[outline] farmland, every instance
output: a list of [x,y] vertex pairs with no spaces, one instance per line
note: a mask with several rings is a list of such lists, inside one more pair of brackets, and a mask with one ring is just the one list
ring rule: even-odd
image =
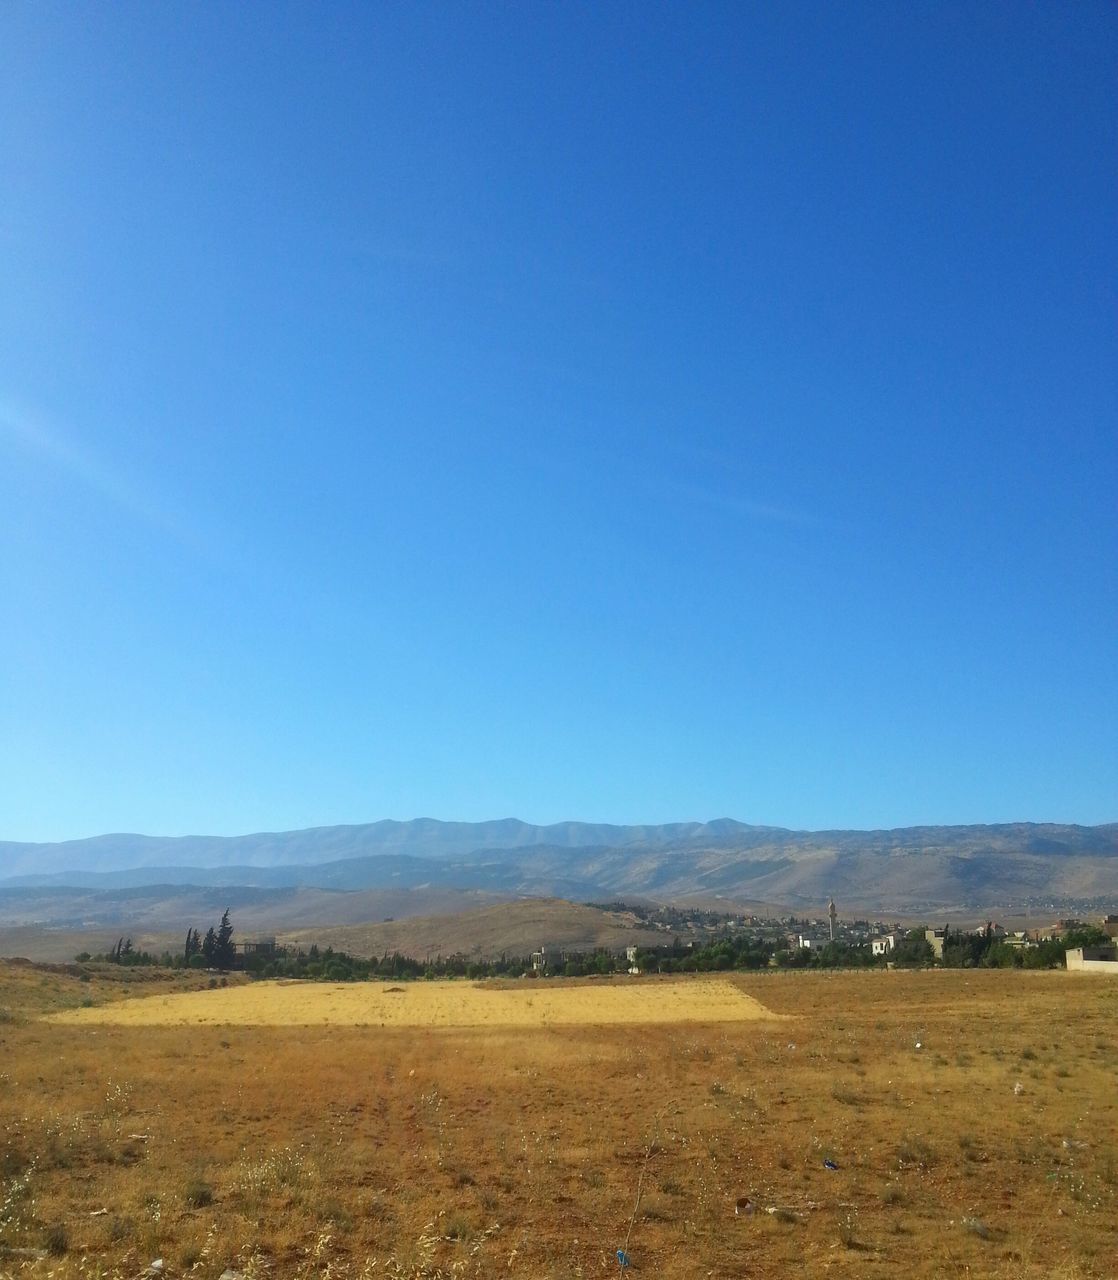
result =
[[794,1268],[843,1276],[1111,1277],[1118,1250],[1117,984],[1084,975],[993,971],[776,973],[737,977],[492,984],[261,984],[212,989],[203,974],[130,975],[95,967],[65,971],[0,964],[0,1275],[135,1278],[158,1258],[164,1275],[216,1280],[227,1267],[251,1277],[587,1277],[617,1274],[616,1249],[627,1248],[634,1275],[676,1277],[784,1276]]
[[280,981],[174,995],[59,1013],[55,1020],[83,1025],[102,1023],[125,1026],[256,1026],[325,1025],[424,1028],[590,1026],[708,1023],[751,1020],[772,1015],[731,981],[706,979],[697,982],[485,984],[450,981],[413,983],[403,986],[380,983],[316,984]]

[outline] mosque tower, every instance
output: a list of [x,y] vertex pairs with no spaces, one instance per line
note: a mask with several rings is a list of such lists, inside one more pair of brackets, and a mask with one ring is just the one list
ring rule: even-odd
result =
[[829,902],[828,909],[828,914],[830,930],[830,941],[835,942],[836,906],[832,896]]

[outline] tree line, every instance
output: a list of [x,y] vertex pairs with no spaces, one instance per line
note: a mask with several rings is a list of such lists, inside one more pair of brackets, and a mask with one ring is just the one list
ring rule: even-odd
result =
[[194,927],[187,928],[184,949],[176,954],[166,950],[158,954],[136,949],[131,938],[123,936],[106,952],[94,954],[83,952],[74,957],[79,962],[103,962],[126,966],[144,966],[177,968],[216,969],[225,973],[236,966],[236,949],[232,941],[234,929],[230,919],[230,910],[226,909],[216,927],[210,926],[203,937]]
[[[337,981],[429,979],[451,977],[479,978],[518,977],[536,972],[532,957],[504,954],[493,960],[471,959],[461,955],[428,957],[423,960],[387,950],[381,957],[358,957],[332,947],[287,948],[239,956],[233,941],[234,928],[227,908],[216,927],[211,926],[203,936],[195,927],[187,928],[184,948],[177,954],[136,951],[130,938],[123,937],[106,953],[93,956],[83,951],[77,961],[97,960],[123,965],[160,965],[164,967],[227,970],[240,967],[255,977]],[[777,968],[800,969],[881,967],[888,963],[901,967],[928,967],[935,958],[922,929],[912,929],[887,956],[875,956],[869,943],[836,941],[819,948],[793,948],[784,940],[736,931],[697,946],[676,936],[670,944],[637,948],[635,964],[642,972],[699,972]],[[945,933],[942,967],[1063,968],[1066,949],[1110,941],[1104,932],[1092,925],[1031,947],[1012,946],[997,938],[991,929],[972,934],[958,930]],[[582,977],[626,972],[631,965],[625,954],[600,948],[590,952],[549,952],[545,972],[550,976]]]
[[184,948],[184,959],[186,966],[194,968],[215,968],[221,971],[231,970],[236,964],[236,949],[232,940],[234,931],[230,918],[230,911],[226,908],[216,929],[211,926],[202,938],[196,928],[188,928]]
[[996,937],[990,928],[974,934],[965,934],[960,931],[946,931],[941,965],[951,968],[968,968],[972,967],[999,968],[1049,969],[1064,967],[1066,950],[1107,943],[1112,940],[1101,928],[1088,925],[1052,939],[1047,939],[1028,947],[1011,945]]

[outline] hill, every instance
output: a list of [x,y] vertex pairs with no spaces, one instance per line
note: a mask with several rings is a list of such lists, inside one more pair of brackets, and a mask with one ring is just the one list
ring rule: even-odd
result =
[[629,945],[661,945],[664,941],[664,934],[641,926],[630,912],[602,910],[557,899],[512,902],[454,915],[439,915],[365,925],[283,931],[278,940],[307,947],[313,942],[367,958],[397,951],[413,957],[464,955],[472,959],[495,959],[504,952],[522,957],[544,946],[550,951],[591,951],[600,946],[617,952]]
[[122,928],[160,932],[219,916],[227,906],[234,914],[240,929],[252,932],[273,932],[279,929],[318,924],[345,925],[379,920],[466,911],[508,899],[499,895],[438,889],[393,889],[345,892],[312,888],[271,890],[240,886],[213,888],[186,885],[99,891],[53,887],[42,889],[0,889],[0,926],[15,928],[45,927],[56,929],[118,931]]

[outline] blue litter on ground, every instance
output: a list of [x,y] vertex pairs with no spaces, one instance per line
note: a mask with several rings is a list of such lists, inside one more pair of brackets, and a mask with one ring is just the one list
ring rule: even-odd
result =
[[616,1252],[616,1257],[619,1264],[622,1268],[627,1267],[631,1265],[629,1256],[623,1249],[618,1249]]
[[825,1159],[823,1162],[824,1167],[833,1171],[838,1169],[837,1163],[829,1159]]

